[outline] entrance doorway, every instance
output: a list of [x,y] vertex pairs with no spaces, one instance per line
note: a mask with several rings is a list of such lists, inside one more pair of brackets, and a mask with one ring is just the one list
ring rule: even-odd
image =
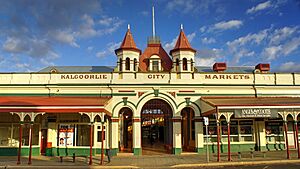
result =
[[132,152],[132,134],[133,130],[132,125],[132,119],[133,113],[131,109],[125,107],[120,110],[120,151],[123,152]]
[[40,149],[42,155],[45,155],[46,151],[47,143],[47,129],[41,129],[41,149],[40,147],[41,151]]
[[181,111],[182,119],[181,129],[182,133],[182,147],[183,151],[194,152],[195,152],[195,128],[194,113],[193,109],[186,107]]
[[172,110],[169,104],[163,100],[158,99],[154,99],[149,101],[143,106],[141,113],[142,121],[142,130],[142,144],[143,154],[156,154],[171,153],[172,147],[172,113],[173,115]]

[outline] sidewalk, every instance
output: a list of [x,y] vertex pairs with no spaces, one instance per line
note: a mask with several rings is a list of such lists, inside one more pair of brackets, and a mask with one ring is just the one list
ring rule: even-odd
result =
[[38,156],[32,158],[32,165],[27,165],[28,159],[27,157],[22,157],[21,165],[16,164],[17,157],[12,157],[4,156],[0,157],[0,168],[42,168],[46,169],[47,168],[51,169],[58,168],[70,169],[83,168],[180,168],[189,167],[212,166],[243,165],[264,164],[287,163],[293,163],[300,162],[300,159],[297,158],[297,151],[291,151],[291,159],[289,160],[286,159],[286,151],[277,151],[275,152],[268,152],[265,158],[262,156],[251,158],[251,155],[246,154],[242,154],[242,158],[239,160],[237,156],[233,156],[231,162],[227,161],[227,154],[222,154],[221,158],[221,162],[217,162],[216,156],[210,156],[210,161],[208,164],[206,161],[206,156],[193,153],[189,153],[180,155],[172,155],[168,154],[160,155],[149,155],[137,156],[120,154],[119,156],[113,157],[110,163],[107,162],[107,158],[105,156],[104,164],[103,166],[99,165],[101,156],[95,156],[93,159],[93,165],[89,166],[85,158],[81,157],[77,157],[74,164],[71,157],[64,158],[64,161],[61,163],[58,157],[52,157]]

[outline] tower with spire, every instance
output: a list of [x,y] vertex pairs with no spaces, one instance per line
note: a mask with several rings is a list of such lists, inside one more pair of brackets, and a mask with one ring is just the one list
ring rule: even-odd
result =
[[157,72],[170,71],[172,67],[172,61],[167,53],[163,48],[161,44],[159,36],[156,35],[155,30],[155,22],[154,7],[152,7],[152,36],[149,37],[147,47],[142,54],[139,60],[139,66],[141,71],[144,72]]
[[140,53],[141,55],[141,50],[137,48],[133,38],[132,34],[130,30],[130,26],[128,23],[128,28],[124,38],[119,48],[115,50],[115,54],[116,54],[118,59],[117,64],[117,71],[120,72],[138,72],[139,59]]
[[175,47],[170,52],[171,57],[172,55],[173,65],[172,71],[175,72],[194,72],[194,62],[196,51],[196,50],[192,48],[183,30],[183,26],[181,23],[180,31]]

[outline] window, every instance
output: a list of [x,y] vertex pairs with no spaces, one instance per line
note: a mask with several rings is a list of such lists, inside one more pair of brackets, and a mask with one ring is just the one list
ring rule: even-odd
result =
[[158,72],[159,70],[159,61],[153,61],[152,64],[152,71]]
[[90,127],[91,126],[82,124],[78,125],[77,124],[77,129],[76,142],[76,146],[89,146],[90,144]]
[[137,59],[135,57],[134,62],[134,71],[137,71]]
[[119,71],[122,71],[123,67],[122,69],[122,59],[120,57],[119,61],[119,65],[120,67]]
[[179,71],[179,59],[177,57],[176,62],[176,71]]
[[191,59],[191,71],[194,71],[193,59]]
[[187,59],[185,58],[183,58],[183,70],[187,70]]
[[[1,123],[3,124],[0,124],[0,146],[18,146],[19,144],[19,129],[20,125],[18,124],[10,124],[4,123],[6,124]],[[22,141],[22,145],[25,146],[29,146],[29,132],[30,124],[26,123],[23,126]],[[39,124],[34,124],[32,127],[32,145],[39,145]]]
[[126,58],[125,65],[125,70],[130,70],[130,58]]

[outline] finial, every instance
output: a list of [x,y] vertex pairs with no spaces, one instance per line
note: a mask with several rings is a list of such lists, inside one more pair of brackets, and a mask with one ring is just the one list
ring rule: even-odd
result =
[[128,24],[128,30],[130,30],[130,24]]
[[155,19],[154,10],[154,6],[152,6],[152,29],[153,37],[155,37]]
[[180,27],[181,30],[183,30],[183,24],[181,24]]

